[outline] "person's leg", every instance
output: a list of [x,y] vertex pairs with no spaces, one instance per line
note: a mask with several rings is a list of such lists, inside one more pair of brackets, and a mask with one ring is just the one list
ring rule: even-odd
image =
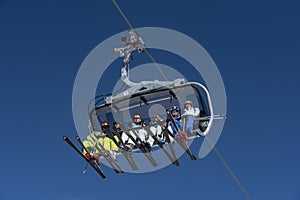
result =
[[104,146],[103,144],[104,148],[104,149],[109,150],[111,150],[111,142],[112,140],[110,138],[106,137],[104,139]]
[[[93,145],[90,141],[84,140],[83,143],[84,146],[90,153],[93,147]],[[82,150],[82,151],[85,156],[88,160],[91,159],[91,158],[88,153],[83,147]]]
[[[120,150],[119,149],[118,147],[112,139],[111,142],[111,150],[116,151]],[[119,141],[119,140],[117,136],[114,136],[114,138],[115,138],[118,143]]]
[[194,120],[194,116],[190,115],[191,116],[187,116],[186,119],[186,124],[185,131],[189,133],[192,133],[193,129]]

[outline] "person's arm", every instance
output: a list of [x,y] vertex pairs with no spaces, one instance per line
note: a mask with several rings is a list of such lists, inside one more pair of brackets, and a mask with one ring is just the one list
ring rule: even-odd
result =
[[200,110],[201,109],[197,108],[192,109],[194,110],[194,112],[193,116],[195,116],[195,117],[199,115],[200,114]]

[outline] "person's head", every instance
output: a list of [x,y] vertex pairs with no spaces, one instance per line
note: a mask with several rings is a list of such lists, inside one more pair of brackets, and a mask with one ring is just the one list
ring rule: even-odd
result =
[[162,118],[160,114],[155,114],[153,117],[154,121],[162,121]]
[[136,124],[138,124],[142,122],[140,115],[136,114],[135,114],[133,118],[134,121],[132,121]]
[[193,105],[191,101],[187,100],[187,102],[186,100],[184,105],[185,109],[187,109],[193,107]]
[[182,117],[181,116],[179,108],[177,106],[173,106],[171,109],[171,111],[170,111],[172,116],[174,116],[172,117],[178,120]]
[[103,121],[102,124],[102,130],[109,129],[109,123],[107,121]]
[[114,122],[113,124],[115,128],[120,128],[120,123],[118,122]]

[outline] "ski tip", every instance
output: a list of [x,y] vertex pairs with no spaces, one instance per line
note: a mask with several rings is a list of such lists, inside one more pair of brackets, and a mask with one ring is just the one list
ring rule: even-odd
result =
[[172,162],[175,166],[179,166],[180,165],[178,161],[173,161],[175,162]]
[[81,138],[78,136],[76,136],[76,139],[79,140]]
[[66,140],[69,138],[67,136],[63,136],[63,139]]

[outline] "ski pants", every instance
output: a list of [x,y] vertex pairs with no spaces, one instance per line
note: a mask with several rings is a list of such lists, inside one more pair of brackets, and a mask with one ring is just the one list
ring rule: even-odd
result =
[[[140,129],[136,130],[137,137],[138,136],[141,140],[142,142],[146,142],[150,144],[150,146],[152,146],[154,142],[154,139],[149,135],[148,134],[146,130],[142,128],[143,129]],[[135,140],[136,138],[136,136],[131,130],[130,133]]]
[[194,116],[192,115],[187,115],[185,121],[186,119],[185,123],[186,121],[185,127],[185,131],[191,133],[192,133],[194,124]]
[[[113,140],[108,137],[103,137],[105,138],[100,138],[98,139],[99,143],[104,147],[104,149],[111,151],[109,150],[118,151],[119,149],[118,147]],[[118,143],[119,141],[119,140],[117,136],[114,136],[114,138],[115,138]]]

